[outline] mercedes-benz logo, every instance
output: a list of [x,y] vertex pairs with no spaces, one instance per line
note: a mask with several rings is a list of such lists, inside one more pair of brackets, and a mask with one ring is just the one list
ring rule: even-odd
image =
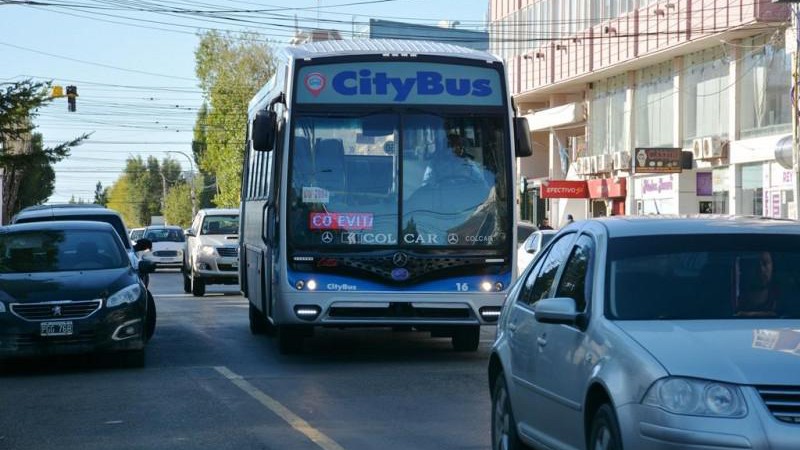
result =
[[327,231],[322,234],[321,239],[323,243],[329,244],[333,241],[334,237],[333,238],[333,233],[329,231]]
[[459,236],[456,234],[451,234],[448,234],[447,240],[449,244],[454,245],[458,243],[459,241]]
[[409,259],[408,255],[402,252],[398,252],[393,255],[393,256],[392,260],[395,266],[400,267],[404,267],[408,264]]
[[58,317],[62,316],[62,307],[57,305],[52,307],[52,314],[54,317]]

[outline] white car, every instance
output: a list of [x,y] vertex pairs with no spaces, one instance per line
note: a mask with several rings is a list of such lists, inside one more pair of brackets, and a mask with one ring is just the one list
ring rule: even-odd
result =
[[521,274],[527,267],[539,252],[550,242],[557,232],[556,230],[539,230],[530,234],[528,237],[520,246],[517,253],[517,264],[518,274]]
[[203,209],[198,212],[190,229],[186,231],[187,241],[183,261],[184,291],[195,296],[204,296],[206,284],[238,284],[239,266],[239,242],[238,238],[239,226],[239,209]]
[[152,244],[151,250],[142,254],[142,258],[155,263],[157,267],[182,267],[183,263],[183,254],[186,240],[183,230],[177,226],[150,226],[145,229],[142,238],[150,240]]

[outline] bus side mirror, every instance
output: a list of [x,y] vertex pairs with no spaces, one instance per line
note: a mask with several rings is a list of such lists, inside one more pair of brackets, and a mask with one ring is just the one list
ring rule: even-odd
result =
[[528,157],[532,155],[532,146],[529,127],[527,119],[518,117],[514,119],[514,132],[516,153],[516,157]]
[[252,124],[252,133],[253,149],[256,151],[273,151],[276,131],[276,120],[277,116],[275,112],[270,110],[263,110],[257,112]]

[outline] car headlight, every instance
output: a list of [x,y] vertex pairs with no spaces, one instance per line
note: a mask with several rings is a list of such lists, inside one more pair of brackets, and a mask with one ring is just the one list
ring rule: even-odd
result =
[[138,284],[134,284],[120,290],[109,297],[106,302],[106,307],[113,307],[125,304],[133,303],[138,300],[141,294],[141,289]]
[[727,417],[731,418],[744,417],[747,413],[747,409],[739,387],[730,384],[682,377],[668,377],[656,381],[650,388],[644,398],[643,403],[647,405],[654,406],[675,414],[716,417]]
[[209,256],[213,256],[216,252],[215,247],[211,246],[201,246],[200,248],[200,252],[202,255]]

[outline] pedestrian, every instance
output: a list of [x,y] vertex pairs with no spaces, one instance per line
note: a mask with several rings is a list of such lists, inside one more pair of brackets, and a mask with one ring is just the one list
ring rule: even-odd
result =
[[544,217],[538,227],[541,230],[553,230],[553,228],[549,223],[549,219],[546,217]]
[[566,217],[566,224],[568,225],[573,223],[574,222],[574,218],[573,218],[572,214],[568,214]]

